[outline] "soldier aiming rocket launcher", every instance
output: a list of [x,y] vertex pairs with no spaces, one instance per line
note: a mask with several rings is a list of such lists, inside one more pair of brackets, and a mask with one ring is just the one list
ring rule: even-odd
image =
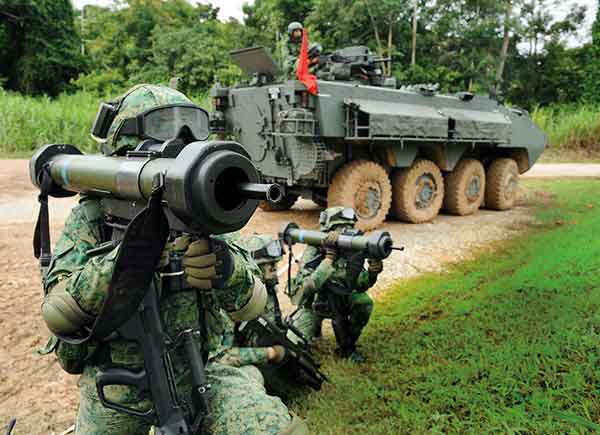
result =
[[368,235],[364,235],[360,230],[347,228],[340,232],[337,238],[331,238],[330,233],[312,230],[307,230],[301,229],[296,223],[287,223],[283,227],[279,235],[282,240],[288,245],[297,243],[301,243],[320,248],[327,248],[335,250],[342,254],[360,254],[364,256],[364,259],[377,259],[381,260],[390,256],[393,250],[403,250],[403,248],[395,247],[393,240],[388,232],[382,231],[375,231]]
[[[368,235],[364,235],[360,230],[352,228],[345,228],[333,238],[331,233],[301,229],[296,223],[286,223],[282,228],[279,234],[280,239],[289,246],[296,243],[301,243],[319,248],[335,250],[338,254],[348,260],[347,271],[347,284],[351,289],[359,274],[366,259],[376,259],[381,260],[390,256],[393,250],[403,250],[404,248],[395,247],[393,240],[388,232],[382,231],[375,231]],[[291,279],[288,279],[288,285],[291,285]]]
[[[159,142],[145,141],[122,156],[83,155],[75,146],[63,144],[44,145],[30,160],[31,181],[40,188],[40,213],[34,236],[34,251],[44,271],[48,266],[51,258],[48,222],[48,196],[65,197],[79,193],[100,198],[108,227],[112,229],[112,240],[87,255],[98,255],[120,245],[113,275],[104,304],[87,336],[60,336],[66,343],[79,344],[91,339],[108,340],[115,334],[138,343],[144,358],[144,370],[136,371],[121,367],[112,367],[99,371],[96,382],[99,397],[104,406],[141,418],[155,426],[155,433],[162,435],[180,435],[193,434],[210,426],[211,413],[208,401],[209,386],[204,369],[206,358],[196,339],[198,331],[188,330],[175,337],[169,337],[164,329],[160,313],[159,292],[153,280],[161,254],[171,232],[184,232],[203,237],[235,231],[243,227],[252,216],[260,200],[279,201],[282,192],[278,185],[258,184],[259,176],[246,151],[237,142],[205,141],[209,133],[206,127],[206,136],[193,135],[197,142],[176,138]],[[104,388],[111,385],[129,385],[150,392],[153,405],[147,410],[127,408],[106,398]],[[178,345],[183,345],[190,367],[193,383],[192,404],[185,401],[177,391],[169,352]],[[224,243],[211,239],[215,253],[223,263],[222,277],[212,285],[217,288],[224,285],[233,270],[233,261]],[[136,122],[122,126],[138,133],[151,119],[138,118]],[[196,115],[207,128],[209,115],[197,107]]]
[[[390,256],[393,250],[404,250],[395,246],[389,233],[382,231],[377,231],[365,236],[360,230],[346,227],[336,231],[324,232],[300,229],[294,222],[284,225],[280,233],[280,237],[290,248],[289,266],[291,270],[291,245],[295,243],[302,243],[318,248],[320,253],[313,258],[308,258],[303,266],[311,270],[316,269],[323,259],[327,250],[334,250],[338,257],[344,258],[346,271],[344,279],[334,281],[329,280],[318,290],[316,299],[312,303],[312,308],[319,317],[331,319],[334,332],[343,356],[350,356],[355,349],[356,339],[350,335],[350,298],[358,283],[366,259],[377,260],[382,260]],[[344,220],[351,222],[356,221],[353,209],[346,208],[339,212]],[[288,271],[288,294],[292,294],[291,289],[291,273]],[[326,225],[327,218],[324,211],[320,219],[321,226]]]

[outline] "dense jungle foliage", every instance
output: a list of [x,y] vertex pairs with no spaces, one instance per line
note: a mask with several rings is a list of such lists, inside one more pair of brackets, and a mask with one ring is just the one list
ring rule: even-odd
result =
[[61,138],[93,148],[87,132],[101,98],[116,95],[133,84],[142,82],[167,83],[171,77],[178,77],[180,90],[204,100],[208,90],[215,81],[230,85],[243,77],[241,71],[230,62],[228,51],[241,47],[263,45],[280,61],[284,54],[287,24],[294,20],[302,21],[308,28],[310,40],[321,42],[326,52],[353,44],[366,44],[379,55],[392,58],[392,63],[383,67],[402,84],[439,83],[442,91],[453,92],[465,90],[495,94],[508,103],[532,110],[535,121],[548,133],[550,146],[586,151],[597,149],[600,120],[600,19],[596,15],[591,41],[581,44],[578,37],[585,34],[584,23],[591,22],[590,11],[574,2],[569,11],[558,18],[554,0],[257,0],[243,7],[243,21],[218,19],[218,7],[181,0],[115,0],[110,7],[86,6],[81,10],[74,9],[70,0],[0,0],[0,113],[4,122],[0,124],[0,153],[16,155],[26,154],[46,140]]
[[31,94],[57,95],[62,91],[84,90],[103,95],[114,93],[133,83],[166,81],[173,76],[179,77],[182,90],[195,94],[205,92],[216,79],[227,84],[239,79],[240,71],[229,61],[228,50],[246,46],[265,45],[280,59],[285,42],[287,22],[298,20],[307,24],[310,40],[321,42],[326,51],[353,44],[366,44],[379,55],[392,57],[391,72],[403,84],[437,82],[444,91],[469,90],[500,93],[510,102],[530,109],[538,105],[573,103],[581,100],[596,101],[600,98],[600,24],[595,24],[593,42],[572,48],[574,37],[590,12],[575,3],[560,20],[553,13],[555,6],[551,0],[258,0],[244,6],[244,21],[218,19],[218,7],[182,0],[115,0],[111,7],[88,6],[75,11],[69,0],[0,0],[0,78],[5,89]]

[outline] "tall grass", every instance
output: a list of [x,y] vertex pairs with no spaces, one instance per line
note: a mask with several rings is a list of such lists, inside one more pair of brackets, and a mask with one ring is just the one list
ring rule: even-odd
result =
[[[0,87],[0,157],[19,156],[28,156],[41,145],[48,143],[67,143],[75,145],[83,151],[90,152],[97,150],[97,145],[90,135],[90,130],[99,105],[102,99],[89,93],[81,92],[70,95],[64,94],[54,99],[47,97],[30,97],[4,91]],[[196,103],[207,109],[210,105],[208,95],[201,95],[192,98]]]
[[89,94],[79,93],[72,95],[62,95],[55,99],[47,97],[29,97],[0,90],[0,153],[3,155],[32,153],[39,145],[47,143],[68,143],[76,145],[85,151],[94,148],[94,143],[89,134],[92,123],[99,104],[98,99]]
[[596,151],[600,151],[600,107],[592,105],[584,105],[574,106],[560,106],[537,108],[533,111],[532,116],[535,123],[547,134],[549,141],[549,147],[576,151],[578,150],[590,152]]
[[[54,99],[47,97],[30,97],[4,91],[0,87],[0,157],[31,154],[40,144],[51,143],[71,143],[86,151],[96,150],[96,144],[88,134],[101,99],[89,93],[81,92],[70,95],[64,94]],[[600,107],[591,105],[560,106],[537,108],[532,113],[533,121],[548,134],[550,152],[579,151],[590,154],[600,152]],[[199,105],[208,109],[211,105],[207,95],[199,95],[191,98]]]

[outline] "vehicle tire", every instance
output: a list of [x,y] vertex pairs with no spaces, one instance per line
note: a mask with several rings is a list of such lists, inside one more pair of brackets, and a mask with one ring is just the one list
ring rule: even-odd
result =
[[445,184],[445,192],[443,206],[445,210],[452,214],[463,216],[475,213],[482,204],[484,199],[485,191],[485,170],[483,165],[478,159],[462,159],[457,165],[453,171],[447,174],[444,180]]
[[440,170],[432,160],[419,159],[409,168],[397,170],[392,174],[392,210],[395,217],[400,220],[411,223],[421,223],[429,221],[438,214],[444,200],[444,181]]
[[293,194],[285,195],[279,203],[272,203],[268,201],[260,201],[259,206],[261,210],[269,212],[276,211],[283,211],[288,210],[295,204],[299,197],[299,195]]
[[518,189],[519,171],[518,166],[515,160],[508,158],[498,158],[491,163],[486,172],[485,204],[487,208],[495,210],[506,210],[512,208],[515,202]]
[[328,207],[338,206],[351,207],[355,210],[358,220],[355,227],[365,232],[374,229],[384,221],[390,207],[392,194],[390,181],[386,170],[380,165],[374,162],[365,160],[358,160],[348,163],[336,172],[329,187],[327,198]]

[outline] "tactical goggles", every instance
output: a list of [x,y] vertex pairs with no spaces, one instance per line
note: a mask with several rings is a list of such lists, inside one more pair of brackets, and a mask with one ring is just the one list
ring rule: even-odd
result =
[[[357,220],[354,210],[351,208],[345,208],[340,211],[334,214],[329,217],[329,221],[333,221],[335,220],[342,219],[354,222]],[[323,211],[320,215],[319,222],[322,225],[326,225],[328,218],[327,220],[328,215],[327,211]]]
[[270,258],[277,258],[283,256],[284,253],[282,241],[278,239],[272,241],[260,249],[251,252],[253,259]]
[[[117,128],[115,135],[115,141],[121,136],[134,136],[144,139],[152,139],[163,142],[176,136],[183,127],[187,127],[196,140],[205,140],[209,135],[209,117],[206,111],[193,104],[170,104],[152,108],[133,117],[123,119]],[[112,104],[102,103],[91,133],[95,136],[103,139],[107,137],[110,126],[119,109]]]

